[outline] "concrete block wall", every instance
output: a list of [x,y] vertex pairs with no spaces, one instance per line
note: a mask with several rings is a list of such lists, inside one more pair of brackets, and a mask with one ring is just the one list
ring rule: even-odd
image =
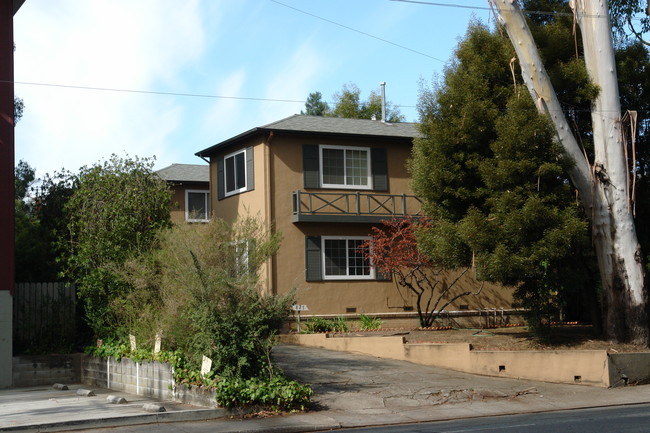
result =
[[137,363],[125,357],[118,361],[113,358],[106,360],[93,357],[85,357],[82,366],[81,381],[87,385],[102,387],[138,395],[142,395],[162,399],[173,399],[173,376],[171,364],[155,362],[147,362]]
[[46,385],[50,386],[54,383],[77,383],[80,379],[80,369],[82,354],[72,354],[70,355],[57,355],[25,356],[13,357],[12,362],[12,382],[14,387],[26,387]]

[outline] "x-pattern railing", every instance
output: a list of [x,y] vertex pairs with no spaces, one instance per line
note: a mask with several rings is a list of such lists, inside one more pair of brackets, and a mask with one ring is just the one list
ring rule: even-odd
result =
[[371,216],[394,216],[419,215],[421,210],[421,202],[418,197],[404,194],[397,195],[360,192],[343,193],[339,192],[315,192],[293,191],[293,215],[348,215]]

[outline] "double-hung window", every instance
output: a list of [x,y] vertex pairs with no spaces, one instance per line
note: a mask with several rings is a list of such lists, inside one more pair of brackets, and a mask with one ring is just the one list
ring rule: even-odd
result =
[[374,279],[374,269],[366,259],[362,247],[363,243],[369,239],[368,237],[336,237],[324,236],[321,238],[322,266],[324,279]]
[[371,189],[372,187],[370,148],[364,147],[334,146],[330,145],[320,145],[320,163],[321,183],[322,187],[337,188]]
[[247,177],[246,170],[246,150],[243,150],[224,156],[224,174],[225,196],[237,194],[247,190],[246,181]]
[[185,195],[185,219],[189,222],[207,222],[210,217],[210,196],[209,191],[203,190],[186,190]]

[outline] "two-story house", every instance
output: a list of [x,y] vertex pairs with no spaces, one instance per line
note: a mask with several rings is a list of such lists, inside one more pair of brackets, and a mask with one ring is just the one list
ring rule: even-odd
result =
[[172,222],[177,223],[185,221],[190,222],[203,222],[207,221],[211,218],[210,187],[209,183],[210,179],[208,165],[186,164],[173,164],[155,172],[168,183],[172,191],[171,205],[170,210]]
[[[390,279],[374,270],[359,251],[359,246],[370,235],[372,226],[395,216],[416,215],[420,212],[420,201],[412,194],[406,164],[411,152],[413,138],[419,134],[415,123],[387,123],[379,121],[295,115],[270,124],[252,129],[195,154],[210,161],[210,188],[213,213],[215,217],[231,220],[242,214],[257,216],[272,230],[280,231],[283,235],[282,246],[261,273],[268,293],[282,293],[298,287],[298,303],[307,305],[310,314],[385,313],[411,311],[415,305],[414,296],[403,289],[399,291]],[[508,295],[496,305],[500,293],[496,291],[478,300],[459,300],[464,308],[510,306],[512,298]]]

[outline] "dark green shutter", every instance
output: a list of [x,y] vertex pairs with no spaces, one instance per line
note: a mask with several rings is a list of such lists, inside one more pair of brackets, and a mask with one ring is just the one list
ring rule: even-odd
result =
[[247,190],[248,191],[254,190],[255,185],[254,184],[254,157],[253,146],[247,147],[245,152],[246,156],[246,166],[247,178],[246,182]]
[[225,196],[225,188],[224,165],[224,158],[220,156],[217,160],[217,176],[216,180],[217,188],[217,196],[218,200],[222,200]]
[[305,275],[306,281],[322,281],[322,272],[321,241],[321,237],[317,236],[307,236],[305,239],[305,268],[306,270]]
[[311,144],[303,144],[303,164],[304,184],[304,188],[320,188],[320,175],[319,170],[320,166],[319,161],[319,146]]
[[388,191],[387,155],[387,153],[385,148],[371,148],[371,166],[372,174],[373,190],[378,191]]

